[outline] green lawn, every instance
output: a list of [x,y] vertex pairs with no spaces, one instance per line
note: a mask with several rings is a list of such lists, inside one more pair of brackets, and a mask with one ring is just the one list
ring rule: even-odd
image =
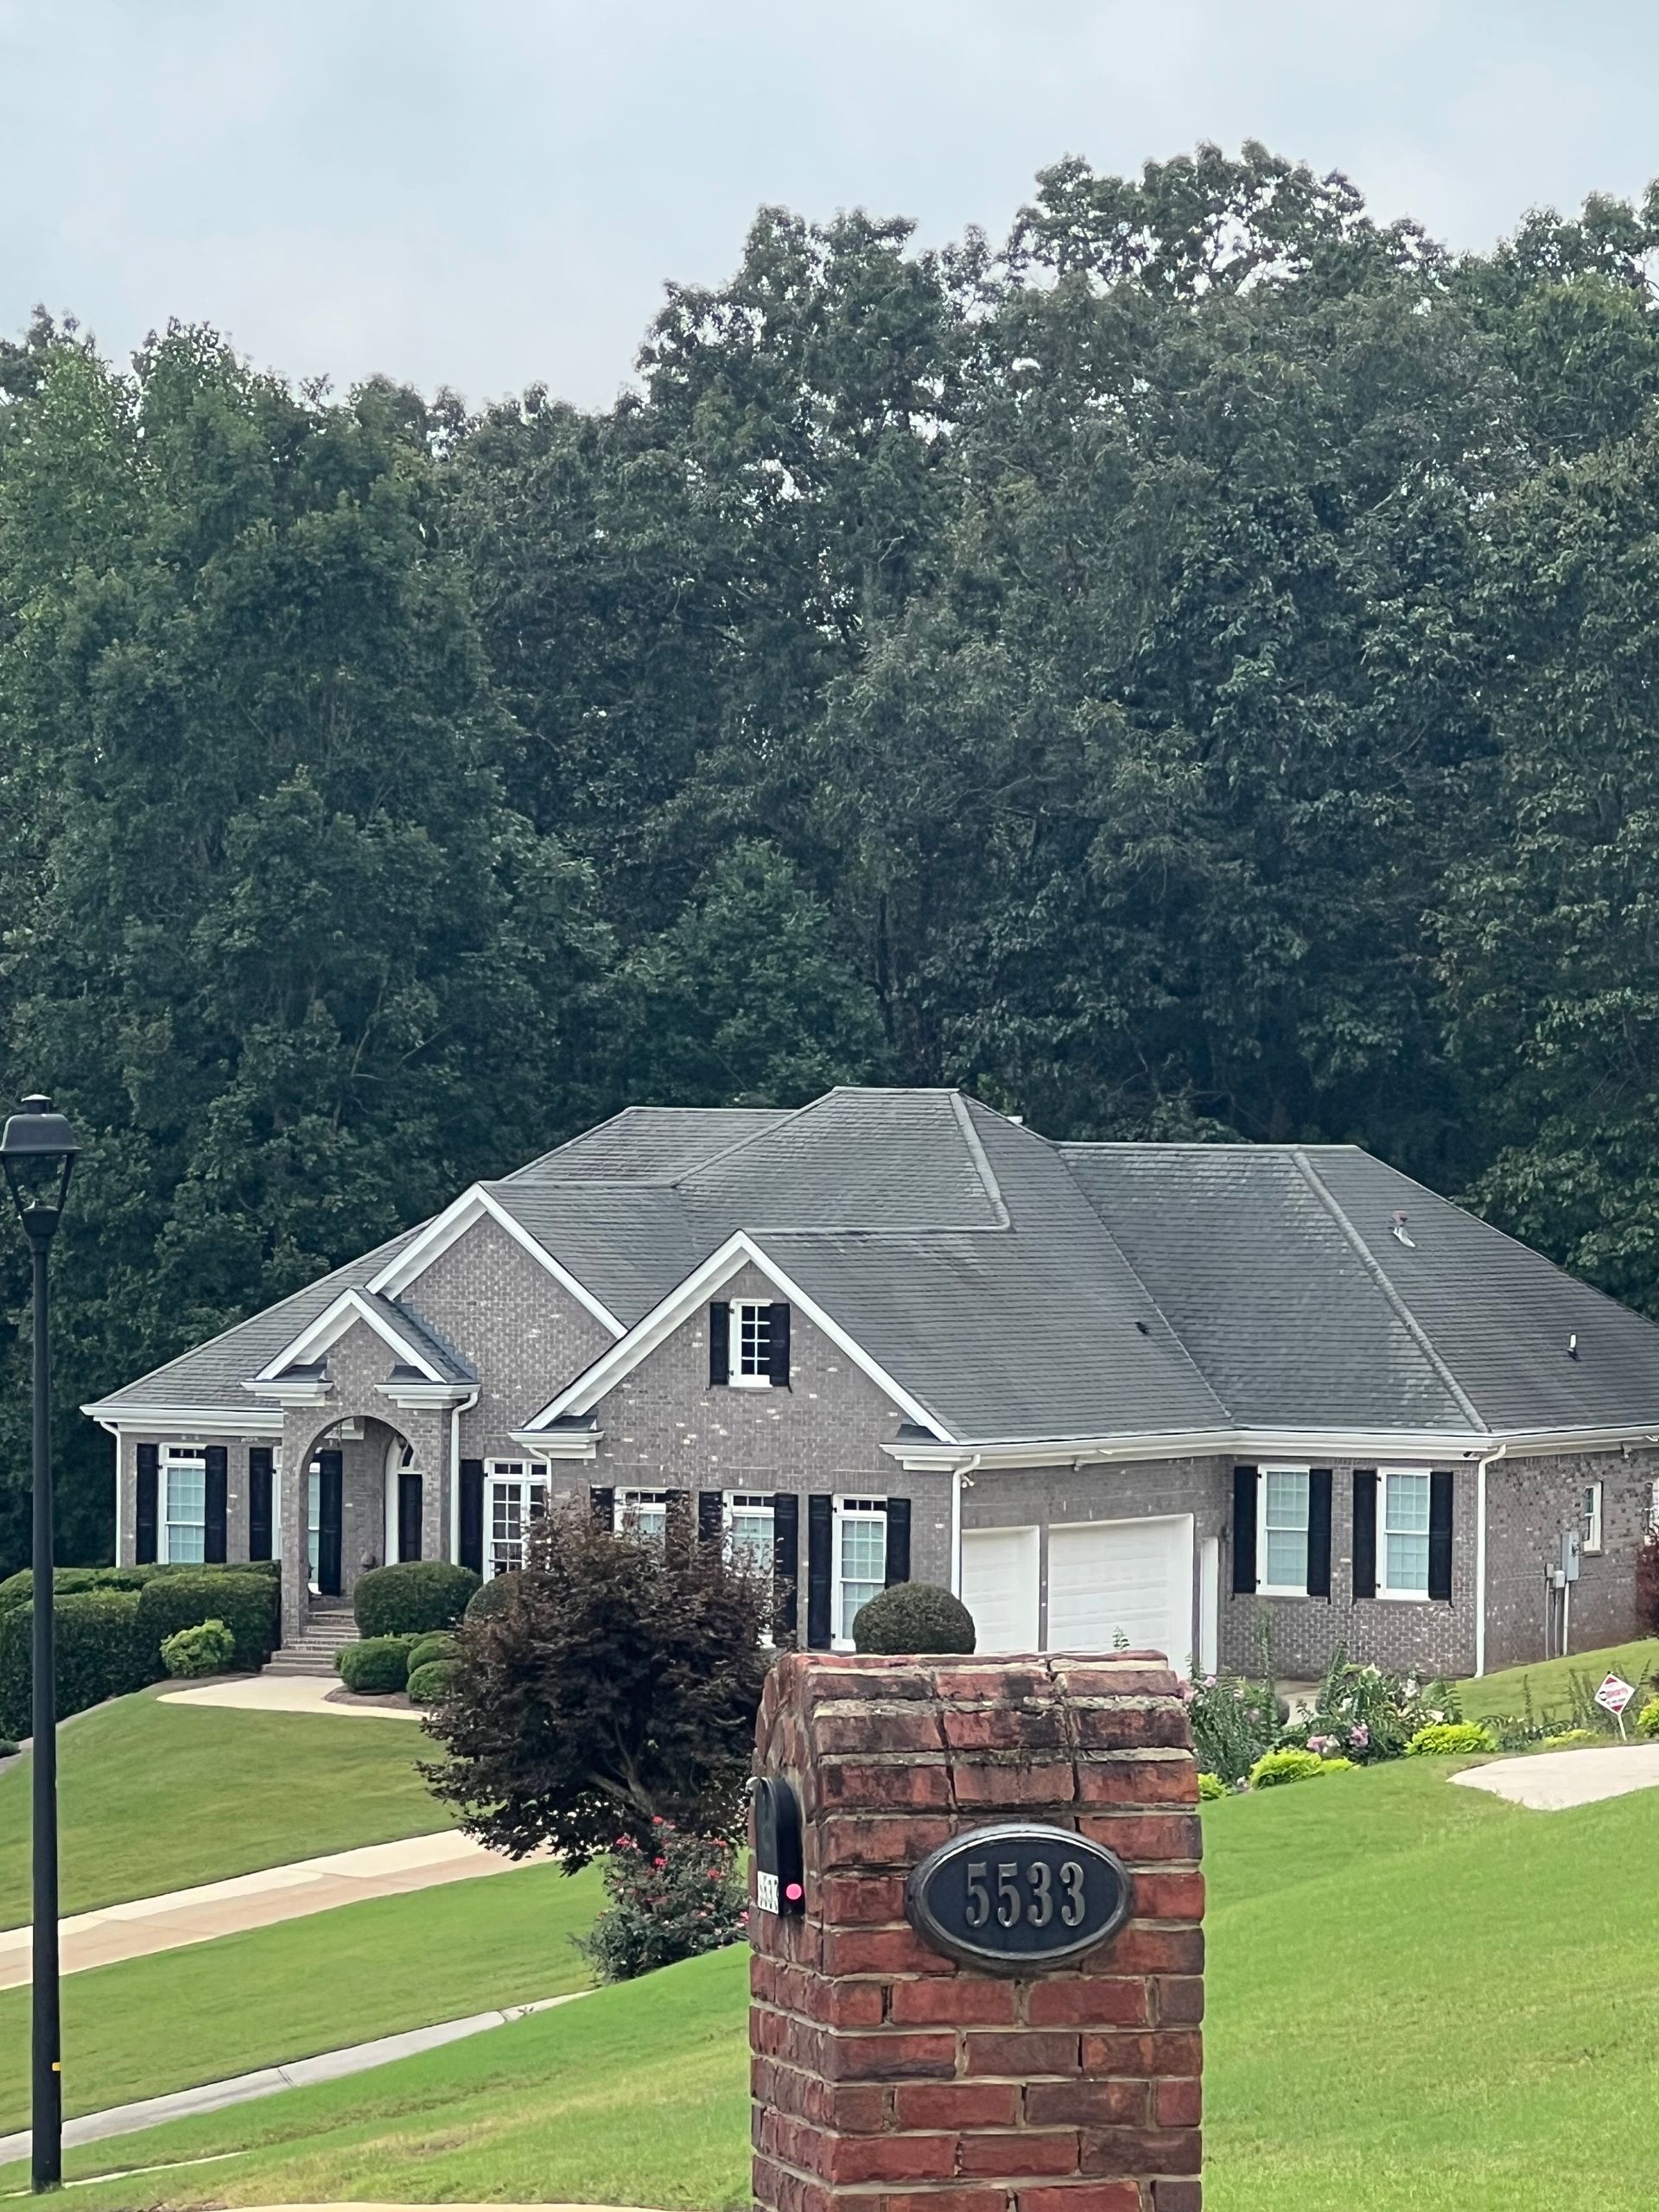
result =
[[[1565,1814],[1534,1815],[1448,1784],[1444,1764],[1414,1761],[1210,1806],[1205,1817],[1211,1888],[1207,2212],[1558,2212],[1564,2204],[1647,2212],[1659,2158],[1659,2088],[1651,1996],[1659,1956],[1649,1872],[1659,1829],[1659,1798],[1645,1793]],[[720,2212],[747,2203],[743,1956],[728,1952],[376,2074],[72,2153],[69,2171],[81,2176],[166,2160],[213,2159],[76,2191],[87,2212],[381,2196],[427,2203],[466,2197],[608,2202]]]
[[[427,1792],[414,1762],[434,1747],[414,1721],[254,1713],[163,1703],[146,1692],[102,1707],[62,1726],[59,1738],[61,1909],[66,1914],[209,1881],[319,1853],[434,1831],[452,1824],[452,1816]],[[0,1776],[0,1927],[20,1924],[29,1917],[29,1760],[25,1758]]]
[[1586,1678],[1592,1690],[1610,1670],[1637,1685],[1638,1694],[1630,1709],[1634,1713],[1647,1699],[1646,1683],[1659,1666],[1659,1639],[1650,1638],[1507,1670],[1459,1684],[1459,1692],[1466,1717],[1517,1714],[1523,1709],[1529,1688],[1535,1712],[1567,1713],[1569,1708],[1571,1677]]
[[[568,1878],[556,1867],[537,1866],[340,1908],[302,1919],[68,1977],[62,1984],[65,2113],[72,2116],[411,2028],[584,1987],[591,1975],[569,1937],[589,1925],[599,1900],[597,1871]],[[0,1993],[0,2133],[28,2124],[29,1990],[21,1987]]]

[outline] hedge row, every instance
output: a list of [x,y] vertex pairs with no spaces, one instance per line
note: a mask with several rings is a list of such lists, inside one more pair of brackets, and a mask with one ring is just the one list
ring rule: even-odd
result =
[[[233,1567],[194,1566],[60,1570],[60,1575],[76,1578],[67,1589],[54,1579],[55,1669],[58,1712],[61,1719],[162,1679],[162,1641],[213,1618],[223,1621],[233,1637],[235,1668],[253,1671],[268,1659],[279,1635],[279,1578],[271,1562]],[[27,1571],[0,1586],[0,1736],[27,1736],[32,1726],[32,1585]],[[19,1582],[26,1585],[21,1602],[16,1592]]]
[[417,1636],[450,1628],[461,1619],[480,1583],[480,1577],[469,1568],[448,1562],[434,1560],[394,1563],[366,1572],[359,1577],[353,1592],[353,1613],[361,1636],[365,1638],[404,1635]]

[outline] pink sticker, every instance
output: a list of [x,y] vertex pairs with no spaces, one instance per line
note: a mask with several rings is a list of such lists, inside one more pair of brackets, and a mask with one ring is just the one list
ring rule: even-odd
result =
[[791,1883],[786,1885],[785,1891],[786,1897],[792,1901],[800,1899],[804,1893],[802,1885],[798,1883]]

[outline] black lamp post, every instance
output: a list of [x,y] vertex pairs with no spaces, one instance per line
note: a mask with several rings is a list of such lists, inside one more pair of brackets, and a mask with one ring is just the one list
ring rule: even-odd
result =
[[56,2186],[61,2179],[61,2079],[59,1988],[53,1506],[50,1426],[48,1262],[50,1247],[62,1215],[78,1147],[69,1124],[45,1096],[33,1096],[7,1121],[0,1141],[0,1163],[30,1248],[33,1275],[33,1527],[32,1574],[33,1896],[31,2180],[35,2191]]

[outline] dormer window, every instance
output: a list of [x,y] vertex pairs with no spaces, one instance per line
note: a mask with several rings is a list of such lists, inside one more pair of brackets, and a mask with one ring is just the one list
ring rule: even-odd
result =
[[746,1300],[715,1301],[709,1308],[710,1384],[747,1388],[790,1387],[790,1308],[785,1302]]

